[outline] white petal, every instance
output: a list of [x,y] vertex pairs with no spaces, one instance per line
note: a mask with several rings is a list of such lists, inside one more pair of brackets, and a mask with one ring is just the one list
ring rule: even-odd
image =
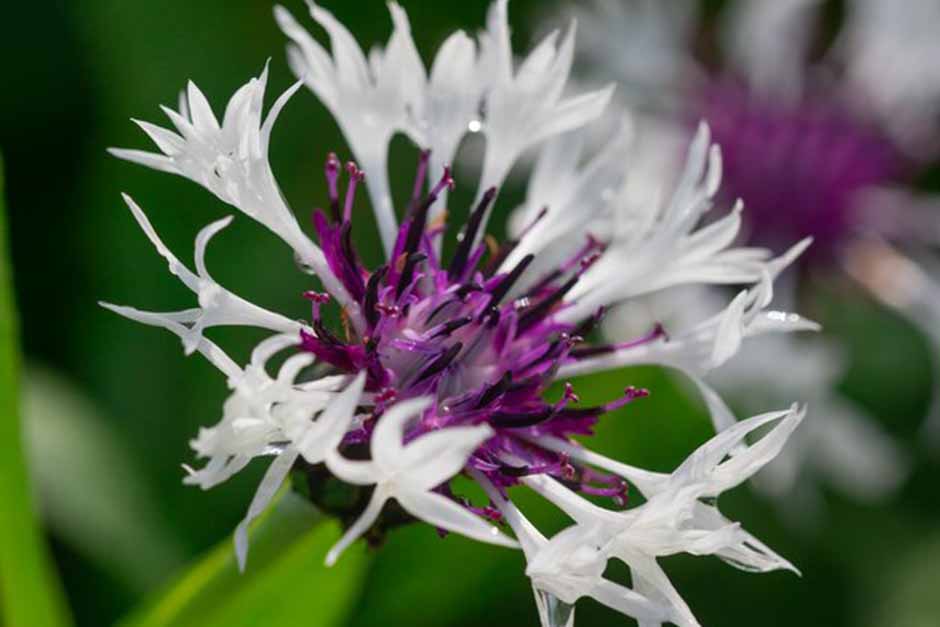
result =
[[[133,308],[115,305],[99,301],[100,305],[118,314],[141,323],[170,330],[182,339],[189,337],[189,330],[181,324],[172,319],[172,314],[163,314],[138,310]],[[201,353],[214,365],[230,378],[240,376],[243,371],[219,347],[206,338],[200,337],[196,350]]]
[[400,488],[394,492],[394,497],[408,512],[427,523],[465,536],[479,541],[511,548],[519,548],[519,544],[503,534],[493,525],[486,522],[448,498],[433,492]]
[[314,428],[310,429],[300,440],[297,445],[307,462],[314,464],[321,463],[326,457],[328,451],[335,450],[350,427],[365,384],[365,371],[359,373],[346,389],[334,398],[318,418]]
[[282,453],[276,457],[269,467],[261,481],[253,498],[246,515],[236,528],[234,536],[235,549],[239,570],[244,572],[247,557],[248,545],[248,528],[251,522],[255,519],[265,510],[287,476],[299,454],[296,448],[290,446]]
[[372,434],[371,445],[372,458],[379,467],[386,468],[397,468],[403,451],[403,439],[406,427],[409,422],[416,418],[432,404],[432,398],[416,398],[396,403],[381,416]]
[[330,566],[334,565],[343,551],[370,528],[378,518],[388,496],[380,486],[374,492],[366,508],[357,520],[348,528],[343,536],[328,552],[325,559],[325,565]]
[[406,446],[395,463],[405,469],[404,474],[408,479],[409,485],[416,489],[431,489],[456,475],[465,465],[470,455],[485,441],[493,435],[492,429],[486,425],[479,425],[475,427],[450,427],[420,436]]
[[373,461],[366,461],[350,460],[343,457],[336,449],[326,451],[325,463],[330,471],[345,482],[360,485],[368,485],[375,484],[382,480],[382,475]]

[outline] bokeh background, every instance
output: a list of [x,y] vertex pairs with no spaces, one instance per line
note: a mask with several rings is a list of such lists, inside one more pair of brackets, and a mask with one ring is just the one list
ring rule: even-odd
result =
[[[268,1],[222,0],[139,2],[96,0],[81,3],[58,1],[9,5],[0,24],[0,58],[5,59],[5,95],[0,101],[0,151],[3,157],[16,295],[20,314],[27,441],[46,534],[77,625],[109,625],[155,593],[190,562],[230,535],[247,506],[264,466],[260,463],[208,493],[182,485],[180,463],[192,459],[187,443],[199,426],[216,422],[227,388],[215,369],[197,357],[185,358],[176,337],[120,319],[96,306],[99,298],[160,310],[177,308],[191,299],[140,232],[118,196],[120,191],[132,192],[171,249],[186,260],[199,227],[231,211],[196,185],[109,158],[107,146],[145,147],[146,141],[128,117],[160,121],[159,104],[173,105],[186,80],[195,80],[217,108],[271,58],[270,98],[293,82],[283,56],[285,39],[274,24]],[[936,374],[928,345],[914,328],[859,293],[833,287],[819,318],[846,345],[851,366],[840,388],[880,420],[915,461],[911,477],[890,504],[862,507],[827,493],[827,513],[820,525],[798,528],[781,523],[774,506],[743,486],[722,499],[723,510],[795,563],[804,574],[745,575],[709,557],[665,559],[668,573],[705,626],[940,626],[940,496],[936,485],[940,463],[920,435]],[[345,625],[469,626],[538,624],[521,556],[451,536],[441,541],[428,527],[416,526],[393,533],[376,553]],[[627,383],[651,388],[653,396],[609,417],[596,438],[601,451],[662,471],[671,468],[710,434],[707,419],[695,400],[657,369],[636,369],[607,374],[580,385],[586,400],[608,397]],[[307,307],[299,295],[307,284],[280,243],[251,221],[240,217],[212,246],[209,263],[219,281],[273,309],[305,316]],[[313,95],[302,89],[282,114],[272,142],[274,172],[291,204],[300,212],[323,200],[322,161],[328,150],[346,151],[334,122]],[[404,1],[419,49],[427,56],[453,29],[482,26],[487,1],[449,2]],[[383,1],[323,1],[365,44],[384,42],[391,28]],[[532,40],[549,1],[512,0],[510,14],[517,46]],[[403,139],[393,146],[392,177],[400,194],[409,190],[414,154]],[[583,625],[629,624],[625,619],[589,601],[577,610]],[[259,336],[224,331],[214,335],[242,359]],[[450,203],[459,214],[473,188],[471,170]],[[523,191],[509,188],[497,210],[505,215]],[[318,613],[318,590],[309,589],[309,615]],[[940,188],[936,171],[923,179],[923,188]],[[302,1],[284,2],[297,16],[304,13]],[[367,248],[376,236],[363,229],[357,232]]]

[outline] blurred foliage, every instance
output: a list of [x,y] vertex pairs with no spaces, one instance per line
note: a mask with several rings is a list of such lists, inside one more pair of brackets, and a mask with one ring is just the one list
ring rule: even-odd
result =
[[155,500],[149,485],[141,478],[141,461],[131,456],[92,402],[67,381],[45,369],[30,367],[25,372],[22,405],[30,465],[38,492],[43,518],[54,536],[86,559],[95,563],[140,595],[159,584],[182,565],[185,556],[174,534],[154,518]]
[[[265,514],[252,525],[250,533],[251,545],[245,572],[238,571],[231,540],[227,538],[178,578],[150,604],[121,623],[121,627],[231,627],[259,625],[304,625],[310,627],[330,627],[341,625],[353,601],[359,597],[362,576],[368,562],[364,547],[360,545],[349,550],[334,568],[328,569],[323,562],[326,552],[340,538],[341,530],[335,521],[322,518],[310,504],[284,487]],[[316,597],[312,600],[310,592],[315,591]]]
[[[70,383],[50,383],[48,435],[37,440],[37,464],[58,566],[79,625],[107,625],[151,597],[125,624],[315,624],[317,617],[337,621],[351,607],[348,625],[534,625],[535,610],[521,555],[415,526],[392,533],[365,573],[363,555],[350,552],[333,571],[321,568],[322,549],[337,532],[332,525],[311,525],[308,511],[276,530],[291,541],[285,555],[265,554],[265,540],[256,536],[246,576],[233,573],[230,534],[245,510],[263,469],[263,461],[209,493],[182,486],[179,463],[192,460],[187,443],[199,426],[218,421],[226,391],[222,376],[198,357],[184,358],[178,341],[167,333],[123,321],[94,305],[99,298],[156,309],[188,307],[193,296],[172,277],[120,202],[119,191],[128,191],[141,204],[170,248],[186,261],[199,227],[233,211],[193,184],[111,159],[103,151],[108,146],[147,147],[148,141],[127,118],[163,121],[157,104],[173,105],[187,78],[197,82],[217,109],[271,57],[270,101],[293,81],[283,57],[284,43],[265,1],[59,2],[14,4],[0,27],[0,52],[9,60],[7,81],[19,95],[0,101],[0,146],[8,158],[13,258],[26,356]],[[667,570],[704,625],[911,626],[928,623],[900,622],[919,593],[940,581],[932,568],[897,567],[897,555],[917,556],[940,517],[935,480],[940,462],[919,450],[918,430],[936,376],[922,338],[911,327],[858,294],[834,286],[817,317],[850,349],[851,368],[842,391],[882,420],[918,460],[912,478],[890,508],[864,508],[828,494],[828,520],[815,532],[793,531],[775,517],[775,507],[742,488],[722,499],[722,509],[803,569],[803,579],[782,572],[759,576],[740,573],[712,559],[665,559]],[[628,384],[649,387],[653,396],[620,409],[600,426],[595,444],[599,451],[659,470],[669,470],[710,433],[699,403],[655,369],[632,369],[575,382],[585,403],[612,397]],[[299,293],[310,286],[278,240],[240,214],[213,244],[207,261],[220,282],[268,307],[301,318],[308,310]],[[301,90],[283,112],[272,141],[272,164],[286,196],[301,216],[326,196],[320,168],[327,151],[345,152],[336,124],[308,91]],[[488,1],[434,3],[405,0],[419,49],[427,55],[455,28],[480,28]],[[386,40],[391,27],[384,1],[324,2],[366,44]],[[511,0],[515,41],[529,42],[544,0]],[[407,197],[416,153],[397,139],[391,160],[395,194]],[[77,455],[110,460],[111,477],[94,478],[94,458],[73,477],[58,477],[48,458],[65,459]],[[218,331],[214,336],[241,361],[260,336],[252,331]],[[577,610],[583,625],[624,625],[623,618],[587,602]],[[564,521],[536,498],[522,504],[543,525],[556,528]],[[210,551],[181,581],[153,586],[182,559],[192,560]],[[26,484],[4,469],[4,518]],[[99,523],[116,548],[135,541],[141,548],[131,552],[88,542],[87,534]],[[474,185],[462,183],[450,202],[456,220],[465,213]],[[49,611],[52,618],[23,624],[52,625],[56,607],[16,594],[31,611]],[[361,220],[355,234],[364,249],[377,249],[375,233]],[[503,216],[521,196],[521,189],[507,189],[497,209]],[[17,437],[7,436],[0,464],[15,463]],[[261,536],[272,532],[283,510],[258,523]],[[299,17],[306,14],[301,0],[284,3]],[[354,599],[348,596],[360,574],[366,580]],[[6,410],[0,414],[2,429],[13,427]],[[134,528],[112,536],[121,520]],[[875,599],[889,609],[875,615]],[[0,403],[16,398],[5,388]],[[38,376],[29,387],[49,384]],[[55,497],[49,485],[67,490]],[[473,173],[457,171],[461,183]],[[368,215],[365,200],[355,211]]]
[[4,443],[0,458],[0,491],[4,503],[0,511],[0,622],[12,627],[39,625],[54,627],[71,623],[52,569],[42,533],[35,514],[23,443],[24,438],[19,409],[19,363],[16,316],[7,244],[6,211],[3,201],[4,193],[3,164],[0,160],[0,442]]

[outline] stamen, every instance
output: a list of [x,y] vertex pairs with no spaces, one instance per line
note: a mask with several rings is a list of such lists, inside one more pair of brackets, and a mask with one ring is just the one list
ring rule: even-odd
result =
[[303,297],[312,302],[312,320],[319,320],[321,315],[320,312],[320,307],[324,304],[328,303],[330,299],[330,295],[326,293],[317,292],[312,290],[303,292]]
[[488,405],[501,396],[509,389],[512,382],[512,373],[507,371],[503,375],[500,380],[486,388],[480,397],[475,408],[482,408]]
[[585,320],[577,327],[572,331],[572,335],[584,338],[588,337],[602,320],[606,312],[606,307],[600,306],[591,317]]
[[336,222],[340,222],[341,218],[337,183],[338,183],[340,163],[335,153],[330,152],[328,155],[325,165],[325,175],[328,185],[328,195],[331,212],[333,217]]
[[343,212],[343,222],[349,222],[351,219],[351,214],[357,186],[359,182],[363,181],[365,177],[365,173],[359,169],[354,162],[347,162],[346,169],[350,176],[346,194]]
[[512,287],[518,280],[534,259],[534,254],[529,254],[524,257],[506,276],[500,283],[491,293],[491,298],[490,305],[494,306],[498,305]]
[[500,248],[490,259],[484,269],[484,274],[490,276],[497,271],[508,256],[516,247],[519,243],[544,217],[548,212],[548,207],[546,206],[541,209],[537,215],[522,231],[517,238],[508,240],[502,244]]
[[556,413],[553,407],[547,407],[536,411],[526,412],[496,411],[491,415],[490,422],[495,426],[501,428],[524,428],[534,426],[546,421]]
[[379,284],[381,283],[388,271],[388,266],[384,265],[378,268],[372,273],[367,282],[363,304],[363,312],[369,324],[374,327],[379,322],[379,312],[376,307],[378,300],[378,294]]
[[428,212],[431,207],[445,187],[451,187],[455,184],[450,173],[450,168],[445,165],[443,175],[439,181],[421,204],[415,208],[407,233],[402,253],[409,253],[417,251],[422,235],[424,234]]
[[457,342],[446,350],[424,369],[416,379],[415,384],[423,381],[441,372],[447,368],[464,346],[461,342]]
[[523,332],[543,319],[557,303],[561,301],[564,297],[574,286],[580,277],[576,276],[570,279],[556,291],[549,295],[537,304],[525,310],[519,318],[518,327],[519,332]]
[[415,268],[417,264],[426,260],[428,255],[422,253],[409,253],[404,264],[402,271],[396,286],[396,298],[400,298],[404,291],[412,282]]
[[565,408],[559,412],[559,416],[565,418],[581,419],[598,417],[606,413],[614,411],[624,406],[637,399],[649,396],[649,390],[630,386],[624,389],[623,396],[615,400],[602,405],[582,408]]
[[471,316],[467,316],[458,319],[452,320],[439,326],[442,327],[429,338],[432,339],[436,339],[436,338],[448,336],[460,328],[472,322],[473,318]]
[[446,300],[432,310],[425,320],[425,324],[430,325],[435,317],[439,315],[443,310],[449,306],[457,304],[461,302],[459,298],[455,298]]
[[419,157],[411,200],[409,206],[409,211],[413,213],[417,208],[425,182],[431,151],[427,149],[421,151]]
[[485,212],[495,197],[497,189],[494,187],[487,189],[476,208],[471,214],[449,267],[448,274],[451,280],[456,280],[463,274]]
[[572,350],[570,356],[575,359],[582,359],[637,347],[655,340],[659,338],[668,338],[667,334],[664,328],[660,323],[656,323],[651,331],[637,339],[627,342],[586,347]]

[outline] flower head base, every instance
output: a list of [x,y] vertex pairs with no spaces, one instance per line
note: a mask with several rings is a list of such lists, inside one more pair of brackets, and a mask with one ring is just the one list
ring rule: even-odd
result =
[[[245,567],[249,522],[261,512],[292,469],[306,475],[310,499],[343,522],[347,532],[325,558],[330,564],[359,536],[376,541],[387,528],[414,519],[491,544],[525,549],[543,618],[555,610],[572,617],[560,603],[588,594],[642,620],[693,620],[652,559],[668,552],[712,553],[765,570],[783,563],[702,502],[750,475],[745,453],[719,465],[727,450],[682,467],[674,480],[593,455],[570,438],[589,435],[600,417],[649,394],[632,386],[600,406],[583,406],[567,377],[638,362],[678,365],[694,375],[731,357],[750,335],[807,328],[801,317],[765,312],[773,279],[803,248],[774,259],[767,250],[732,246],[740,225],[740,206],[708,227],[698,227],[719,186],[722,158],[704,125],[690,149],[687,169],[670,198],[638,208],[629,203],[622,167],[628,142],[624,134],[584,165],[560,157],[558,143],[547,149],[553,168],[563,171],[550,192],[564,201],[531,211],[512,241],[492,246],[483,235],[503,177],[528,144],[581,126],[600,113],[609,92],[561,99],[571,60],[573,28],[559,46],[552,34],[514,72],[504,0],[496,0],[477,50],[465,35],[450,37],[438,55],[430,79],[415,51],[404,10],[390,4],[395,30],[387,48],[366,58],[343,25],[313,2],[311,14],[331,35],[332,57],[281,8],[275,17],[292,41],[291,63],[337,118],[359,163],[342,164],[332,152],[325,159],[326,203],[311,216],[317,242],[309,239],[286,205],[266,158],[271,122],[299,83],[281,97],[263,123],[260,115],[266,73],[235,93],[221,125],[194,85],[180,113],[168,112],[180,134],[144,124],[163,155],[117,149],[116,155],[194,180],[280,236],[323,286],[303,293],[313,313],[308,324],[258,308],[214,283],[203,265],[206,244],[228,221],[212,224],[197,237],[196,274],[189,271],[165,248],[135,202],[126,200],[138,222],[177,276],[198,296],[199,308],[163,314],[107,305],[126,317],[169,330],[224,371],[232,392],[217,426],[202,430],[191,445],[207,463],[184,480],[206,488],[225,480],[258,456],[275,457],[234,537],[239,564]],[[670,336],[659,324],[632,341],[597,345],[588,340],[606,310],[638,295],[688,283],[748,285],[721,316]],[[448,227],[441,203],[453,184],[448,165],[470,112],[486,103],[487,156],[483,180],[463,228]],[[569,532],[549,565],[532,551],[545,542],[507,499],[522,486],[544,494],[592,533]],[[404,210],[396,213],[388,190],[385,162],[390,136],[400,130],[419,141],[421,149],[412,195]],[[617,535],[618,556],[635,553],[643,574],[634,591],[600,582],[598,537],[609,540],[617,520],[642,528],[631,544]],[[386,252],[384,264],[366,268],[353,245],[357,194],[364,184],[370,193]],[[253,325],[276,333],[257,347],[248,366],[241,368],[202,332],[221,325]],[[701,384],[718,425],[733,430],[719,440],[741,449],[748,427],[734,431],[735,418],[708,387]],[[476,479],[492,502],[477,506],[455,494],[450,481],[460,473]],[[625,510],[630,482],[658,506]],[[330,501],[323,486],[339,481],[356,497],[345,503]],[[344,325],[331,328],[321,310],[338,306]],[[411,127],[413,113],[432,110],[432,126]],[[282,350],[292,352],[274,376],[267,362]],[[447,234],[457,235],[456,249],[447,259],[440,252]],[[465,76],[444,80],[437,68],[463,69]],[[777,427],[772,441],[781,444],[791,430]],[[567,591],[557,581],[593,584]],[[494,525],[509,522],[515,540]],[[669,496],[651,497],[660,486]],[[606,509],[587,501],[598,496]]]

